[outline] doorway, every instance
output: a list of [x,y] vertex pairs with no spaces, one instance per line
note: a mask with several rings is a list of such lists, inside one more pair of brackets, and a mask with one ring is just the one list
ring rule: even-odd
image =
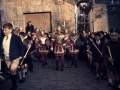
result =
[[51,17],[51,12],[36,12],[32,13],[24,13],[25,22],[25,26],[26,26],[28,21],[31,21],[35,29],[36,28],[41,28],[45,30],[45,34],[46,33],[52,32]]

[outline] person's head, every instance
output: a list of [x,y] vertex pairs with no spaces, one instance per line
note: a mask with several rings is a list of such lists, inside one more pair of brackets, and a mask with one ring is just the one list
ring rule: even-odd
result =
[[94,38],[95,37],[93,31],[90,35],[91,38]]
[[104,42],[106,43],[110,41],[111,39],[109,34],[105,34],[107,35],[104,35],[105,41]]
[[12,34],[13,26],[11,23],[7,23],[3,25],[3,34],[6,36],[10,34],[11,32]]
[[100,31],[101,38],[102,37],[104,36],[104,32],[102,31]]
[[31,32],[29,31],[28,30],[28,35],[31,36]]
[[32,25],[31,21],[28,21],[27,25],[30,26]]
[[24,32],[20,32],[19,35],[21,39],[24,39],[25,35],[25,33]]
[[65,34],[68,34],[68,30],[66,28],[65,30]]
[[44,35],[45,34],[43,29],[42,31],[41,29],[41,35]]
[[20,33],[20,30],[17,26],[14,30],[14,34],[17,35]]
[[114,28],[109,31],[110,33],[110,37],[112,41],[118,41],[118,37],[119,39],[118,34],[118,30],[115,28]]
[[57,30],[56,30],[58,34],[61,34],[61,28],[62,27],[58,26]]
[[98,41],[100,40],[101,36],[99,32],[97,32],[93,35],[95,35],[95,40]]
[[73,35],[77,33],[76,32],[74,29],[72,32]]

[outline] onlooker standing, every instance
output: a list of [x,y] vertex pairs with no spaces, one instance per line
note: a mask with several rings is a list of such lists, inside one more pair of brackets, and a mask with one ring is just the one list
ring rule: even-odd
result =
[[17,88],[17,82],[16,84],[17,80],[17,74],[16,76],[17,71],[17,68],[20,60],[20,58],[21,60],[24,55],[24,47],[22,42],[19,36],[12,34],[13,27],[11,23],[7,23],[3,25],[3,32],[5,36],[2,38],[2,50],[3,48],[2,53],[2,60],[4,57],[4,60],[10,72],[10,76],[12,81],[12,88],[9,90],[16,90]]
[[[111,76],[110,80],[109,78],[109,82],[110,82],[112,86],[112,90],[119,90],[117,89],[118,87],[118,78],[119,80],[118,74],[120,70],[118,69],[120,69],[119,65],[120,67],[119,63],[120,57],[119,58],[120,54],[119,56],[120,52],[120,44],[118,36],[118,30],[114,28],[110,30],[110,33],[111,41],[110,41],[104,45],[103,54],[103,56],[106,62],[107,68],[108,69]],[[110,52],[109,50],[110,47]]]
[[33,33],[34,31],[34,27],[31,22],[32,21],[28,21],[26,28],[26,32],[28,35],[28,32]]

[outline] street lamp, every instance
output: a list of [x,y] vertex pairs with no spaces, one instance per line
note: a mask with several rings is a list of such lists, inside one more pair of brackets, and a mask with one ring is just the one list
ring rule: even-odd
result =
[[86,9],[86,6],[87,8],[89,3],[83,2],[84,3],[80,3],[81,10],[82,9],[86,10],[84,9]]
[[90,10],[92,5],[92,4],[93,3],[88,0],[82,0],[78,3],[77,4],[77,5],[80,9],[82,11],[86,13],[86,14],[89,13]]

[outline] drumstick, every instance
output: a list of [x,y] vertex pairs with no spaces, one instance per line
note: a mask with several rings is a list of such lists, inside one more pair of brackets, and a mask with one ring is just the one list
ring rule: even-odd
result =
[[[31,46],[30,44],[24,56],[25,58],[26,56],[27,55],[29,50]],[[21,66],[24,60],[24,57],[20,64]]]
[[[110,57],[111,58],[112,58],[112,54],[111,53],[110,48],[111,47],[107,46]],[[113,65],[113,62],[110,63]]]

